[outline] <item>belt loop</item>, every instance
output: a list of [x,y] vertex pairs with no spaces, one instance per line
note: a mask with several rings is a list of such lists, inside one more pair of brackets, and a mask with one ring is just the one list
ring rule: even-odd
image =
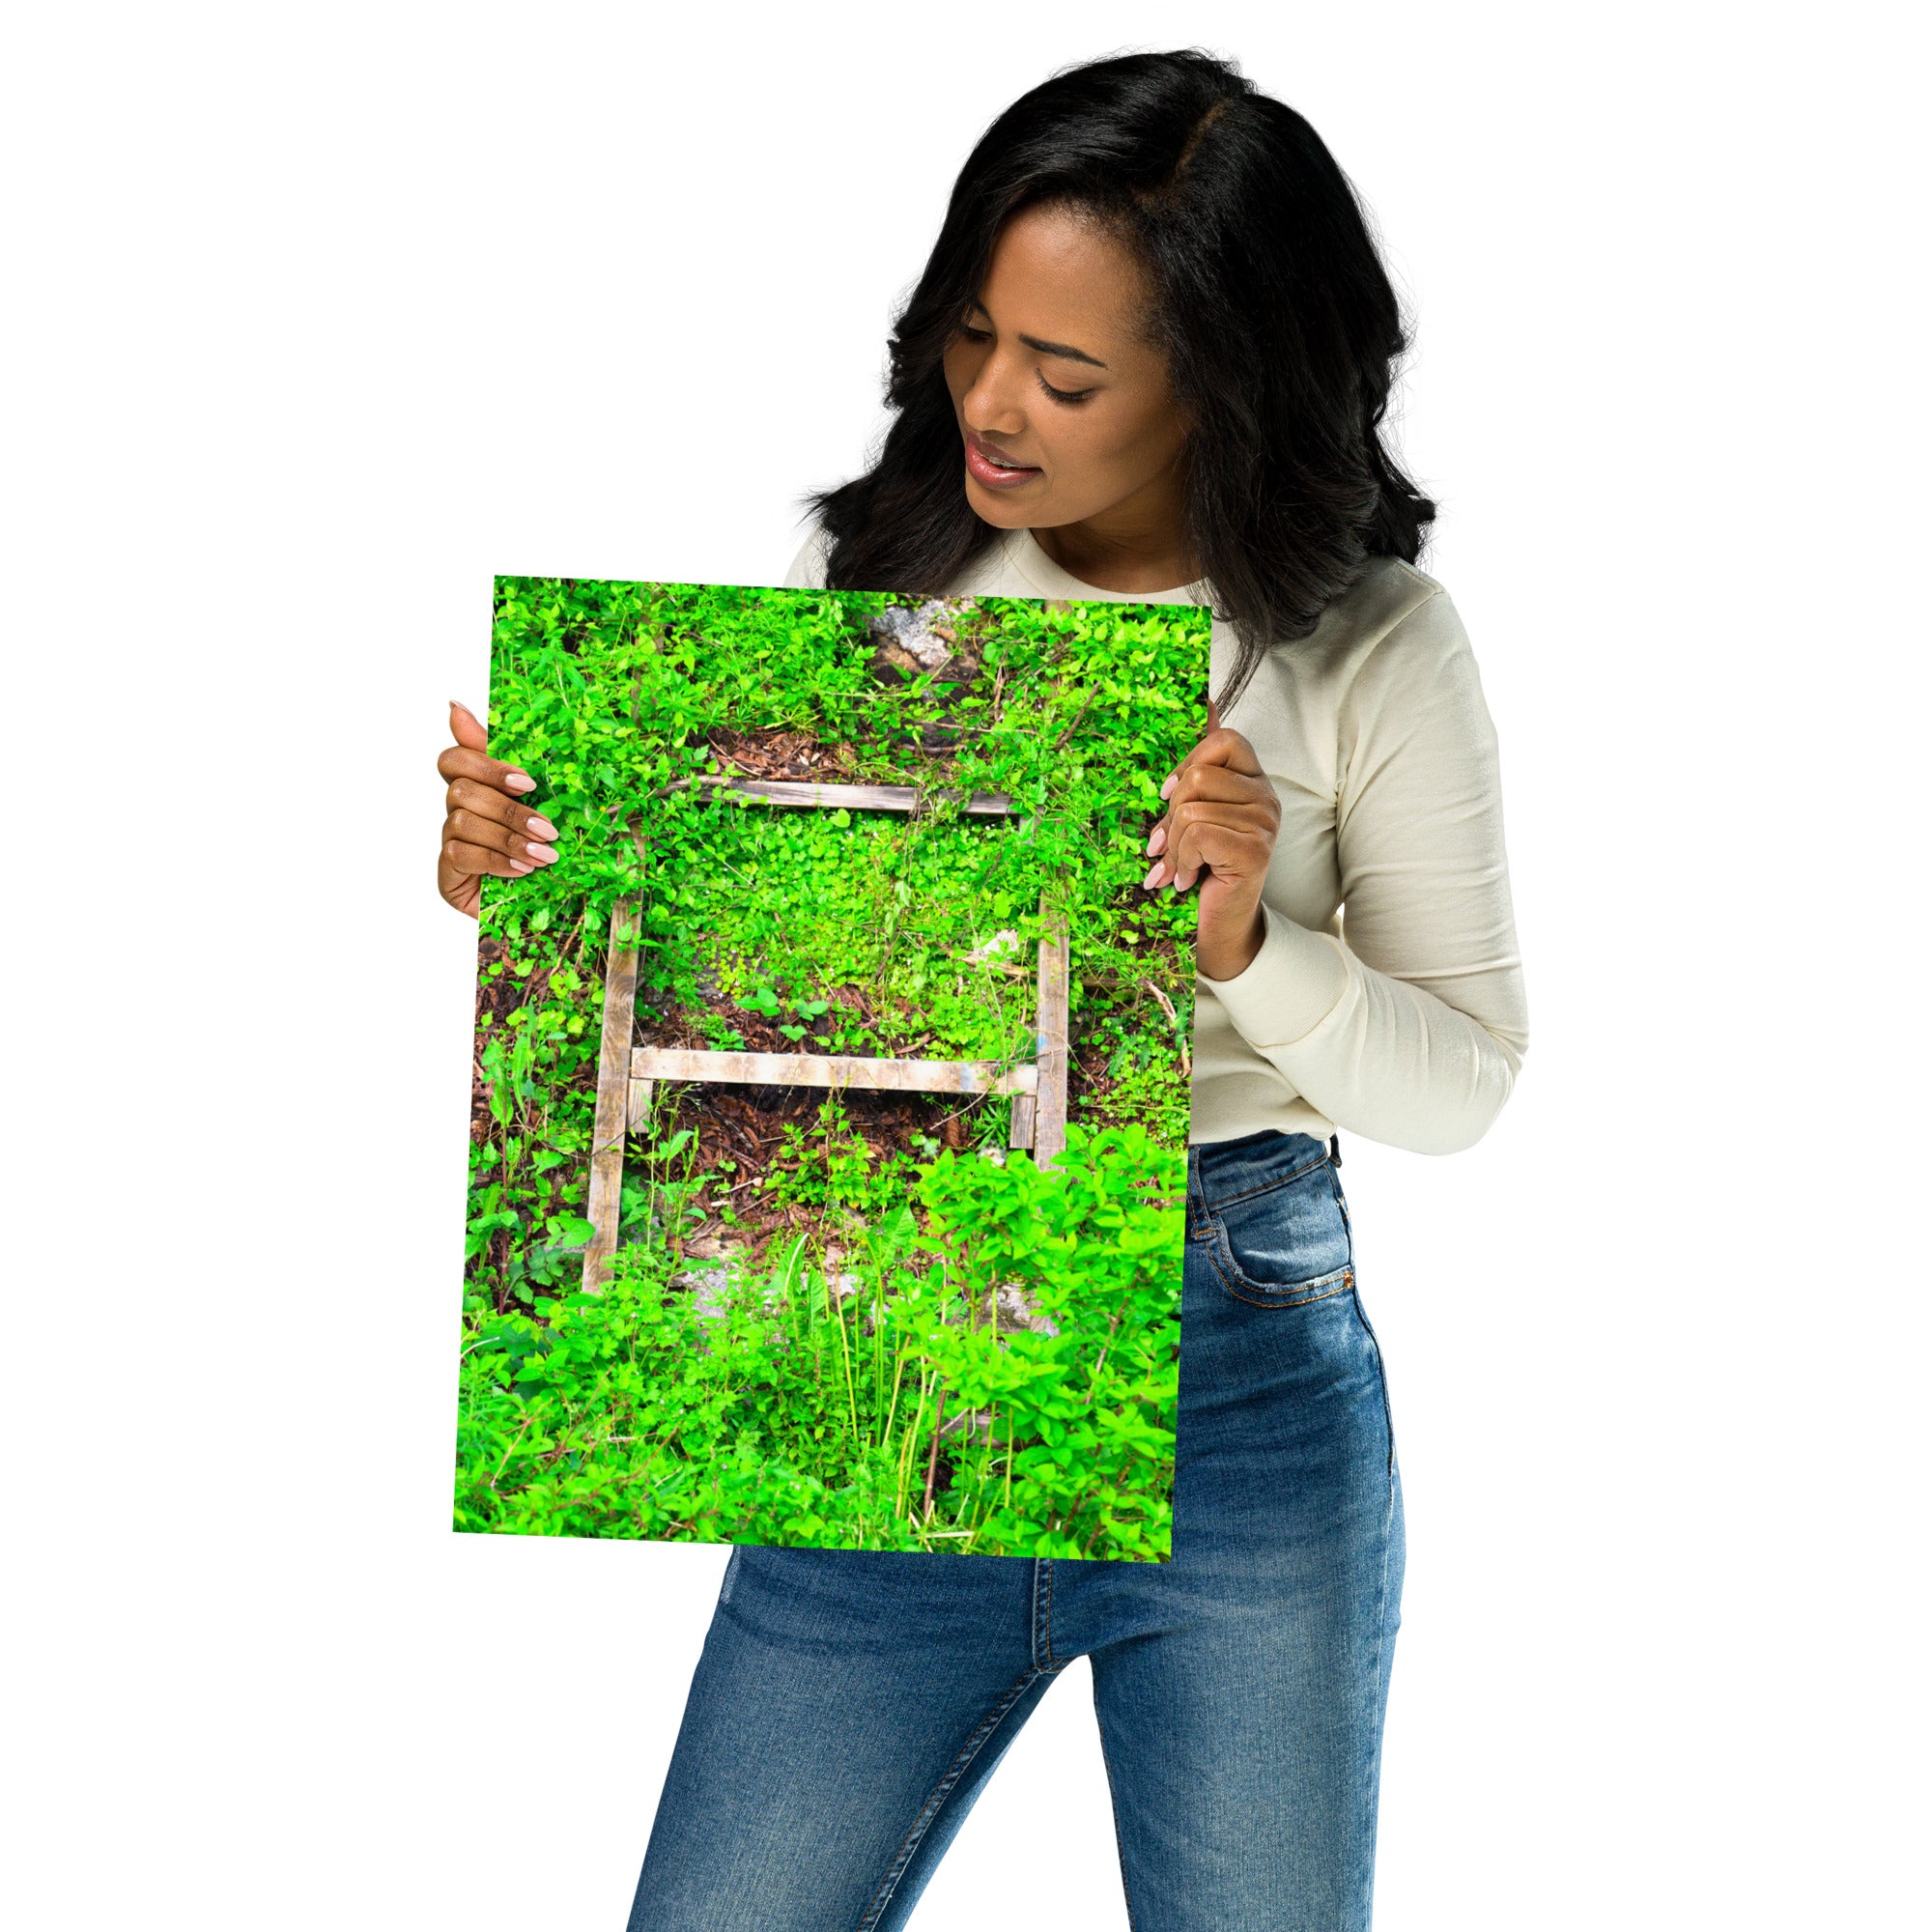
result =
[[1342,1162],[1339,1147],[1339,1135],[1331,1133],[1328,1144],[1329,1150],[1329,1157],[1332,1165],[1339,1169]]

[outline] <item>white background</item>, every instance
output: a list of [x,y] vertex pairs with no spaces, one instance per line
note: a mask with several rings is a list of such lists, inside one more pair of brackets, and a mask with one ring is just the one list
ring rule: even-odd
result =
[[[795,551],[798,494],[854,472],[875,429],[888,317],[929,247],[953,173],[991,116],[1058,65],[1124,46],[1210,45],[1310,117],[1372,206],[1419,333],[1401,425],[1409,465],[1444,506],[1427,566],[1457,598],[1497,723],[1533,1041],[1516,1096],[1478,1149],[1436,1160],[1342,1136],[1365,1293],[1389,1359],[1411,1548],[1387,1743],[1378,1918],[1380,1929],[1900,1926],[1921,1893],[1921,1524],[1923,980],[1914,753],[1924,736],[1922,329],[1907,17],[1866,6],[1114,6],[738,9],[344,5],[58,9],[15,15],[4,51],[8,744],[13,790],[6,1490],[14,1925],[617,1930],[623,1920],[724,1550],[455,1537],[447,1526],[473,933],[431,890],[445,697],[483,704],[493,571],[776,582]],[[1084,1666],[1057,1685],[966,1826],[916,1917],[921,1929],[1125,1924]]]

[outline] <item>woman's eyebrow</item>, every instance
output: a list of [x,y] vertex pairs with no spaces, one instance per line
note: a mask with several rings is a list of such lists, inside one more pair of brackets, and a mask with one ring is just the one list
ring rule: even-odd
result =
[[1022,333],[1018,338],[1023,344],[1041,353],[1105,369],[1107,365],[1102,361],[1071,346],[1044,341]]
[[[1102,361],[1072,346],[1049,342],[1021,333],[1016,339],[1036,351],[1103,369],[1109,366]],[[968,312],[978,312],[990,318],[990,314],[981,302],[974,301],[969,306]]]

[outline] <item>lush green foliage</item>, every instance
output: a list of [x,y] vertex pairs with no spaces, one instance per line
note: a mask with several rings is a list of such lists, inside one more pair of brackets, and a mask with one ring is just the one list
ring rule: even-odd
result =
[[[848,1293],[809,1264],[803,1233],[769,1277],[740,1281],[710,1309],[669,1286],[669,1250],[652,1242],[624,1248],[608,1289],[478,1320],[466,1352],[458,1526],[554,1534],[643,1536],[861,1548],[1157,1558],[1169,1553],[1180,1265],[1178,1200],[1185,1156],[1151,1146],[1141,1128],[1108,1128],[1093,1138],[1075,1124],[1060,1161],[1041,1171],[1022,1152],[1002,1165],[947,1151],[921,1171],[926,1234],[904,1206],[876,1224]],[[1020,1283],[1058,1331],[999,1334],[987,1315],[989,1290]],[[947,1255],[953,1269],[895,1273],[910,1247]]]
[[[968,618],[972,680],[882,679],[865,627],[887,596],[732,587],[500,580],[493,658],[492,749],[540,781],[531,801],[561,828],[557,865],[484,890],[457,1521],[476,1529],[1145,1556],[1165,1553],[1179,1255],[1177,1179],[1187,1117],[1186,1039],[1192,1012],[1192,901],[1139,891],[1160,783],[1200,733],[1207,615],[1185,608],[981,601]],[[1043,894],[1073,934],[1076,1132],[1053,1168],[973,1152],[1005,1149],[1008,1103],[985,1095],[959,1114],[944,1152],[934,1124],[888,1144],[831,1093],[755,1160],[706,1134],[700,1090],[668,1090],[627,1158],[623,1246],[607,1293],[577,1294],[608,913],[628,893],[642,905],[641,1037],[713,1045],[997,1060],[1032,1054],[1034,952]],[[935,802],[916,815],[777,810],[709,795],[691,779],[739,768],[732,747],[805,746],[815,777],[921,785]],[[701,1229],[751,1244],[715,1315],[691,1289],[686,1242]],[[1018,1281],[1059,1333],[999,1333],[981,1315],[987,1290]],[[968,791],[1006,792],[1027,816],[1018,823],[961,815],[955,799]],[[941,1402],[974,1427],[936,1432]]]

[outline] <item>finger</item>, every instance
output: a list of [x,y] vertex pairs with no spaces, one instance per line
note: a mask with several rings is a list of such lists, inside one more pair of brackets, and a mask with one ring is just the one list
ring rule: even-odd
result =
[[1271,859],[1278,824],[1278,811],[1271,798],[1266,807],[1248,807],[1227,801],[1195,801],[1178,809],[1150,840],[1150,850],[1161,854],[1142,883],[1146,890],[1165,885],[1185,890],[1205,863],[1236,877],[1251,869],[1265,870]]
[[487,818],[494,818],[513,832],[534,840],[553,840],[558,837],[557,829],[553,823],[522,803],[477,781],[458,778],[446,789],[446,808],[449,811],[466,810]]
[[1232,881],[1265,873],[1272,852],[1272,829],[1258,827],[1247,821],[1234,822],[1190,817],[1182,821],[1166,863],[1170,871],[1166,883],[1172,891],[1187,891],[1207,871]]
[[533,866],[554,863],[557,856],[555,849],[548,844],[527,838],[499,820],[486,814],[460,809],[449,813],[445,821],[443,834],[445,844],[453,839],[473,847],[499,852],[512,859]]
[[1272,831],[1279,824],[1280,805],[1272,783],[1264,778],[1252,778],[1219,765],[1185,766],[1177,776],[1166,812],[1149,838],[1145,850],[1150,858],[1161,852],[1173,838],[1177,812],[1184,806],[1205,805],[1252,812]]
[[1218,708],[1211,695],[1208,699],[1208,730],[1210,734],[1222,728]]
[[447,748],[439,755],[438,772],[447,781],[467,778],[497,789],[508,796],[534,790],[536,781],[519,767],[488,756],[479,751],[459,745]]
[[440,896],[458,912],[472,919],[480,917],[481,876],[456,873],[439,857],[438,885]]
[[535,868],[530,862],[513,858],[501,849],[469,843],[459,838],[445,837],[440,851],[440,867],[453,874],[466,875],[522,876]]
[[459,701],[452,698],[450,702],[450,733],[459,746],[480,753],[487,752],[488,747],[486,727],[476,715]]
[[1252,774],[1260,774],[1262,767],[1251,743],[1243,733],[1217,725],[1205,734],[1191,750],[1182,765],[1222,764]]
[[1274,786],[1264,776],[1243,772],[1228,764],[1205,762],[1184,764],[1176,774],[1174,788],[1168,793],[1167,804],[1169,813],[1179,804],[1195,799],[1262,801],[1274,797]]
[[1207,764],[1223,765],[1251,776],[1262,776],[1263,768],[1251,744],[1243,734],[1220,726],[1204,735],[1162,785],[1159,793],[1164,799],[1170,796],[1181,773],[1192,767]]

